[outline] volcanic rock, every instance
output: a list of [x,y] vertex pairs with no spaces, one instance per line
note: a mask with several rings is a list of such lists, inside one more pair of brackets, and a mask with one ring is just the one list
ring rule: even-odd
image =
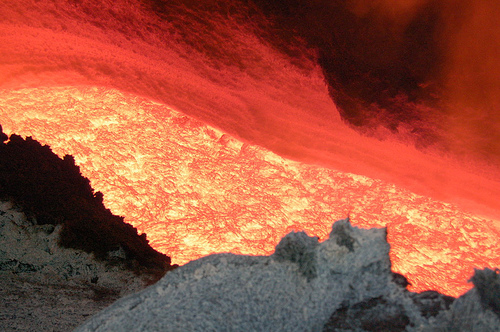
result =
[[66,156],[62,159],[55,155],[48,146],[43,146],[31,138],[24,139],[17,135],[5,136],[0,125],[0,296],[0,331],[68,331],[124,295],[139,290],[156,281],[174,266],[170,265],[170,258],[150,247],[145,235],[138,235],[137,230],[124,222],[122,217],[113,215],[103,204],[103,195],[99,192],[94,193],[89,180],[83,177],[72,156]]
[[17,206],[11,202],[0,202],[0,299],[0,331],[68,331],[84,321],[87,317],[100,311],[124,295],[145,288],[150,281],[150,277],[138,275],[126,268],[123,262],[125,255],[123,249],[110,253],[108,261],[97,260],[94,255],[80,250],[60,247],[59,242],[62,225],[38,225]]
[[454,331],[497,331],[500,322],[493,311],[483,308],[475,288],[457,300],[434,293],[415,294],[406,290],[392,274],[385,229],[361,229],[351,226],[348,218],[335,223],[329,239],[321,243],[302,232],[287,234],[277,246],[274,255],[253,257],[230,254],[215,254],[191,262],[165,275],[159,282],[137,293],[123,298],[90,319],[75,331],[211,331],[411,331],[432,331],[449,328]]

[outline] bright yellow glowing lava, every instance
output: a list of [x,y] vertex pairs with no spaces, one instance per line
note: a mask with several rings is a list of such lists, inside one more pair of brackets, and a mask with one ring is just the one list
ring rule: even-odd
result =
[[208,254],[222,252],[257,255],[271,254],[281,237],[292,230],[303,230],[324,240],[333,221],[350,215],[354,224],[363,227],[387,227],[394,271],[404,274],[410,281],[416,291],[431,289],[456,296],[471,288],[466,282],[475,267],[500,267],[500,246],[497,232],[488,226],[491,221],[466,213],[455,206],[417,195],[388,183],[361,176],[286,160],[262,148],[238,141],[219,131],[169,108],[132,95],[96,87],[59,87],[0,91],[0,120],[5,132],[30,136],[51,147],[57,155],[72,154],[95,189],[103,192],[106,206],[147,235],[153,247],[171,256],[173,263],[182,264]]

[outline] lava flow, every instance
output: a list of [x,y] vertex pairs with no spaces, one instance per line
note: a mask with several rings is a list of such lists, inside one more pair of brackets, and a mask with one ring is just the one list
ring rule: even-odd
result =
[[461,294],[470,287],[466,282],[474,267],[485,266],[491,267],[500,266],[500,246],[497,241],[499,231],[490,226],[491,220],[472,215],[455,206],[422,196],[383,181],[288,160],[254,145],[243,143],[213,128],[164,106],[136,96],[91,86],[24,89],[2,93],[0,121],[7,133],[22,133],[49,145],[61,156],[70,152],[81,167],[83,175],[91,179],[94,188],[105,193],[105,204],[116,214],[126,216],[125,220],[147,234],[153,247],[171,256],[173,263],[182,264],[208,254],[222,252],[257,255],[271,254],[282,236],[293,230],[304,230],[323,239],[327,237],[332,222],[349,215],[355,225],[363,227],[387,227],[394,270],[406,275],[416,291],[434,289],[452,295]]
[[[270,254],[281,237],[292,230],[303,230],[324,240],[333,221],[348,216],[359,227],[387,227],[394,270],[407,276],[414,291],[433,289],[455,297],[471,288],[467,282],[475,267],[500,267],[500,205],[500,173],[497,165],[487,163],[500,155],[486,138],[476,140],[471,146],[490,146],[488,158],[471,158],[473,149],[463,145],[459,149],[449,144],[414,148],[413,131],[401,124],[398,135],[382,126],[372,137],[363,136],[343,122],[326,86],[325,71],[315,60],[315,53],[304,46],[292,54],[266,41],[262,26],[277,28],[260,16],[245,17],[228,2],[220,1],[216,10],[201,0],[199,8],[188,1],[172,1],[180,6],[171,8],[161,1],[131,0],[105,1],[27,0],[0,3],[0,120],[5,132],[29,136],[51,146],[58,155],[71,154],[95,189],[103,192],[106,206],[147,235],[153,247],[172,257],[172,263],[182,264],[210,253],[225,252],[256,255]],[[463,117],[441,116],[453,124],[448,138],[465,126]],[[486,126],[495,135],[496,121]]]

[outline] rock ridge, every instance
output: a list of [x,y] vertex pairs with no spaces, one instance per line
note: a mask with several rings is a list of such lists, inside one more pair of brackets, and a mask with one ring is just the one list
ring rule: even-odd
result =
[[[404,277],[393,273],[389,257],[389,245],[386,240],[386,229],[362,229],[352,226],[348,218],[335,222],[329,240],[319,243],[317,238],[307,236],[304,232],[292,232],[282,239],[272,256],[242,256],[230,254],[215,254],[191,262],[167,274],[157,283],[139,292],[123,298],[90,319],[75,331],[144,331],[363,331],[498,331],[500,321],[489,298],[484,300],[476,287],[457,299],[434,292],[413,293],[406,290]],[[472,280],[481,283],[483,289],[493,289],[498,284],[498,272],[482,274],[477,272]]]

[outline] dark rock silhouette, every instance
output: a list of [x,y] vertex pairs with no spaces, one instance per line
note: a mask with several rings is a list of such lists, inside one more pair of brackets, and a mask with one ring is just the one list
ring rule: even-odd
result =
[[139,235],[134,227],[124,222],[123,218],[112,214],[103,204],[103,194],[93,190],[88,179],[82,176],[72,156],[67,155],[62,159],[55,155],[48,146],[43,146],[29,136],[25,139],[13,133],[7,142],[7,136],[0,130],[1,143],[0,148],[0,199],[13,201],[21,207],[27,215],[35,220],[38,225],[62,225],[60,245],[64,247],[83,250],[90,253],[94,253],[97,259],[117,262],[118,259],[109,253],[122,249],[127,257],[121,261],[129,269],[154,275],[156,281],[167,271],[176,267],[171,265],[169,257],[153,249],[149,244],[145,234]]
[[403,306],[383,297],[378,297],[366,300],[350,306],[343,305],[333,313],[329,320],[323,328],[323,332],[345,330],[354,331],[356,330],[380,332],[384,331],[399,332],[405,331],[407,326],[411,322],[406,314]]

